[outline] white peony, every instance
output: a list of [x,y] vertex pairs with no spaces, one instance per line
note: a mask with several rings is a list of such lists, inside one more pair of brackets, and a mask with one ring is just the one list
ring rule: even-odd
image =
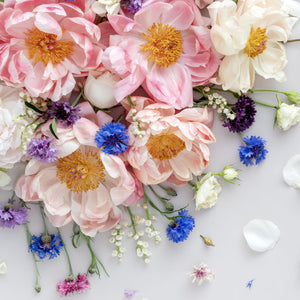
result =
[[285,81],[285,75],[282,70],[287,62],[285,49],[282,42],[286,42],[291,32],[292,27],[298,19],[294,17],[289,16],[289,10],[284,0],[239,0],[237,4],[231,0],[225,0],[222,2],[217,1],[211,4],[208,8],[212,23],[211,34],[212,41],[217,51],[224,55],[218,74],[218,82],[222,85],[225,90],[229,89],[236,92],[244,92],[253,87],[256,73],[267,79],[273,78],[279,81]]
[[114,84],[120,80],[120,78],[108,71],[104,72],[90,72],[85,84],[84,89],[84,94],[89,101],[90,102],[97,107],[102,109],[109,108],[117,104],[117,102],[114,96]]
[[208,174],[204,176],[197,186],[195,196],[196,210],[200,210],[201,208],[205,208],[205,209],[213,207],[216,203],[219,195],[222,189],[221,185],[220,185],[215,176],[212,176],[209,172]]
[[289,129],[292,126],[296,125],[300,120],[300,107],[295,106],[294,104],[290,105],[289,105],[285,103],[281,103],[278,110],[277,111],[277,121],[278,127],[285,131]]
[[0,85],[0,168],[4,168],[9,169],[13,167],[15,163],[19,162],[23,157],[24,153],[21,149],[21,139],[25,126],[29,124],[28,118],[24,117],[20,118],[20,115],[26,115],[26,107],[23,100],[20,99],[19,94],[23,90]]
[[107,16],[106,15],[107,13],[111,15],[116,14],[118,14],[120,10],[120,0],[98,0],[93,3],[92,8],[93,12],[97,14],[101,17]]

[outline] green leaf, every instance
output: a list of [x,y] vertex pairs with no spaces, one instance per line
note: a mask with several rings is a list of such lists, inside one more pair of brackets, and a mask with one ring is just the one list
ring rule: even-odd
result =
[[25,100],[25,105],[29,108],[40,114],[46,113],[45,112],[37,108],[37,107],[30,103],[26,101]]
[[57,135],[57,124],[56,119],[55,117],[52,121],[52,122],[49,127],[50,130],[53,135],[56,139],[59,139]]

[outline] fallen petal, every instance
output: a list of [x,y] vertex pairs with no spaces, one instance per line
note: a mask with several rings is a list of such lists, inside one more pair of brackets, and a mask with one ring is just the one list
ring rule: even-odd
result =
[[296,188],[300,188],[300,154],[297,154],[290,158],[284,167],[282,172],[284,180],[289,186]]
[[275,246],[279,239],[280,235],[280,231],[278,227],[272,222],[268,220],[254,219],[244,226],[243,233],[249,247],[253,250],[259,252],[263,252],[271,249]]

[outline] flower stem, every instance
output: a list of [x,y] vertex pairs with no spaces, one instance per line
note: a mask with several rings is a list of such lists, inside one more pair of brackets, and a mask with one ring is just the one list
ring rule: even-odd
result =
[[15,191],[13,191],[12,195],[8,202],[8,203],[12,203],[13,200],[15,196]]
[[77,97],[73,103],[71,104],[71,108],[74,108],[78,103],[83,95],[84,92],[83,87],[78,86],[78,87],[80,91],[79,95]]
[[134,235],[138,234],[137,233],[136,227],[134,221],[133,215],[130,208],[127,206],[126,208],[129,214],[131,221],[132,227],[134,231]]
[[[33,252],[31,252],[34,263],[35,269],[35,274],[36,278],[35,283],[35,290],[38,292],[40,292],[41,288],[38,281],[39,273],[37,265],[37,261],[35,256]],[[27,238],[28,246],[30,246],[32,240],[32,236],[31,234],[28,226],[26,222],[24,225],[26,229],[26,234]]]
[[300,41],[300,39],[292,39],[290,40],[289,40],[285,43],[298,42]]
[[[148,198],[147,194],[144,193],[144,199],[145,207],[146,215],[148,220],[151,221],[151,216],[151,215],[148,208]],[[153,225],[152,222],[151,222],[151,226],[150,226],[153,231],[157,231],[156,230]]]
[[285,94],[285,92],[277,90],[269,89],[250,89],[247,91],[251,93],[258,92],[271,92]]
[[71,262],[68,251],[67,250],[65,243],[63,239],[60,231],[58,227],[55,229],[57,229],[57,233],[58,232],[64,248],[67,258],[69,267],[70,277],[74,277],[74,275],[72,267]]
[[44,231],[44,235],[48,235],[48,232],[45,219],[44,212],[42,207],[41,202],[39,204],[41,216],[42,216]]
[[252,99],[255,103],[259,104],[264,106],[273,108],[277,110],[278,108],[278,106],[277,105],[273,105],[269,104],[259,101]]

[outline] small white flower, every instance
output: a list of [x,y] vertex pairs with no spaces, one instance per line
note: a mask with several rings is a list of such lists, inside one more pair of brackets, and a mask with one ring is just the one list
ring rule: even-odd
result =
[[115,257],[118,255],[118,251],[116,250],[115,249],[112,253],[112,256]]
[[216,203],[219,195],[222,189],[221,185],[217,181],[216,177],[208,173],[208,174],[204,176],[200,182],[198,184],[197,190],[195,194],[196,210],[200,210],[202,208],[209,208],[213,207]]
[[119,14],[118,13],[120,9],[120,0],[98,0],[93,3],[92,8],[93,12],[97,14],[101,17],[104,17],[106,14],[107,13],[111,15],[115,14]]
[[253,250],[259,252],[263,252],[271,249],[275,246],[279,239],[280,235],[280,231],[278,227],[272,222],[268,220],[254,219],[244,226],[243,233],[249,247]]
[[0,262],[0,274],[6,274],[7,272],[7,266],[5,261],[4,260],[1,264]]
[[277,123],[279,128],[285,131],[289,129],[291,127],[299,123],[300,119],[300,107],[295,106],[294,104],[289,105],[285,103],[281,103],[278,110],[277,111]]
[[214,275],[212,271],[206,264],[202,263],[198,266],[194,266],[194,270],[191,272],[187,274],[191,276],[192,278],[193,276],[192,283],[196,282],[198,284],[196,285],[200,285],[206,280],[211,281],[214,277]]

